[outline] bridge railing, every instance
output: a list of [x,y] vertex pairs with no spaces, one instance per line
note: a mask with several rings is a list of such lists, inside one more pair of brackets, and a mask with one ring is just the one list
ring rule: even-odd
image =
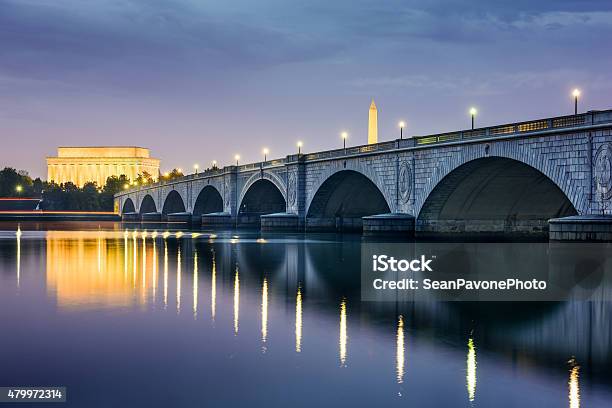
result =
[[[375,144],[355,146],[346,148],[337,149],[305,154],[303,156],[306,161],[326,159],[349,155],[381,151],[392,150],[398,147],[397,141],[390,141],[388,142],[383,142]],[[298,155],[291,155],[288,159],[297,159]]]
[[592,111],[583,114],[562,116],[545,119],[541,119],[483,128],[423,136],[414,137],[415,143],[418,146],[456,141],[468,139],[511,135],[516,134],[523,134],[550,129],[559,129],[577,127],[599,123],[612,122],[612,116],[609,111],[600,112]]

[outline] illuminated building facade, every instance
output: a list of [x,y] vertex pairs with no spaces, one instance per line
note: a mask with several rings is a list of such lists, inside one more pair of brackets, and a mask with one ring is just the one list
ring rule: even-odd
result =
[[47,158],[48,174],[47,181],[53,181],[58,184],[71,182],[80,187],[91,181],[96,182],[99,187],[105,185],[107,177],[125,175],[131,180],[136,179],[138,175],[146,171],[156,180],[159,173],[159,160],[150,157],[149,149],[140,147],[122,146],[120,147],[59,147],[57,156]]

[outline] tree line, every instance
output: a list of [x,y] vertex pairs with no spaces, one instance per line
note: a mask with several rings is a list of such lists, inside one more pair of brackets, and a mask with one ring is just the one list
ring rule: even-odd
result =
[[[58,184],[41,180],[40,178],[32,179],[26,171],[5,167],[0,173],[0,197],[10,197],[41,198],[40,208],[44,210],[77,211],[114,211],[114,195],[126,188],[136,184],[143,185],[154,182],[153,176],[146,172],[140,173],[135,180],[131,181],[124,175],[108,177],[104,186],[99,186],[94,182],[87,182],[81,188],[71,182]],[[175,169],[164,176],[165,181],[184,176],[179,170]]]

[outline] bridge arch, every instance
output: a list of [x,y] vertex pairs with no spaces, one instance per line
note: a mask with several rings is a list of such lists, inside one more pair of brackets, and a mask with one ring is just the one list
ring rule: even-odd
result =
[[335,172],[324,180],[315,191],[314,195],[308,206],[306,214],[306,227],[310,229],[331,229],[342,230],[361,229],[363,216],[387,213],[391,212],[391,207],[384,194],[373,180],[362,173],[354,170],[341,170]]
[[136,211],[134,203],[130,197],[126,198],[123,204],[122,210],[122,214],[127,213],[135,213]]
[[286,211],[286,201],[283,193],[274,182],[267,178],[260,178],[249,185],[241,199],[238,209],[239,222],[244,225],[249,224],[258,225],[260,216],[266,214],[277,213]]
[[146,194],[143,198],[141,203],[140,205],[139,212],[140,214],[151,213],[157,212],[157,210],[155,202],[153,198],[150,194]]
[[[259,181],[266,180],[273,184],[281,194],[284,201],[286,198],[286,186],[284,182],[280,177],[273,173],[266,171],[261,171],[263,172],[258,172],[250,176],[246,182],[241,190],[238,201],[238,208],[240,209],[246,195],[253,185]],[[284,213],[285,209],[282,210]]]
[[210,185],[206,185],[200,192],[197,197],[193,207],[193,215],[199,215],[213,213],[218,212],[222,212],[224,207],[223,203],[223,199],[219,191],[214,186]]
[[386,202],[392,210],[394,201],[388,190],[385,186],[382,180],[372,168],[372,166],[362,164],[352,160],[344,162],[341,167],[338,162],[335,165],[327,167],[320,172],[312,184],[312,188],[307,189],[305,205],[306,212],[307,214],[315,195],[323,184],[336,173],[343,171],[351,170],[361,174],[365,177],[377,187],[384,197]]
[[506,233],[510,232],[527,233],[546,232],[548,227],[547,221],[551,218],[576,215],[577,211],[575,206],[557,183],[539,170],[521,161],[499,156],[475,158],[456,167],[444,176],[424,199],[417,217],[417,232],[467,232],[471,230],[490,233],[495,232]]
[[515,143],[503,143],[471,144],[462,146],[457,150],[441,150],[439,155],[446,157],[433,165],[433,171],[416,195],[414,206],[415,216],[419,213],[426,200],[433,190],[444,177],[460,166],[476,159],[490,157],[495,157],[511,159],[525,164],[541,172],[557,185],[566,195],[579,214],[587,212],[589,204],[587,195],[579,184],[582,180],[572,180],[563,166],[553,164],[549,156],[541,153],[537,150],[526,150],[526,148],[516,148]]
[[165,199],[162,209],[162,214],[167,214],[185,212],[186,210],[184,202],[182,196],[175,190],[171,190],[168,194]]

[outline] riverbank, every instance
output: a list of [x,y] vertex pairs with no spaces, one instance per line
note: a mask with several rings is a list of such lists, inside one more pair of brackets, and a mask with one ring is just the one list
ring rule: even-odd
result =
[[68,211],[0,211],[0,221],[120,221],[121,219],[119,215],[112,212],[90,212]]

